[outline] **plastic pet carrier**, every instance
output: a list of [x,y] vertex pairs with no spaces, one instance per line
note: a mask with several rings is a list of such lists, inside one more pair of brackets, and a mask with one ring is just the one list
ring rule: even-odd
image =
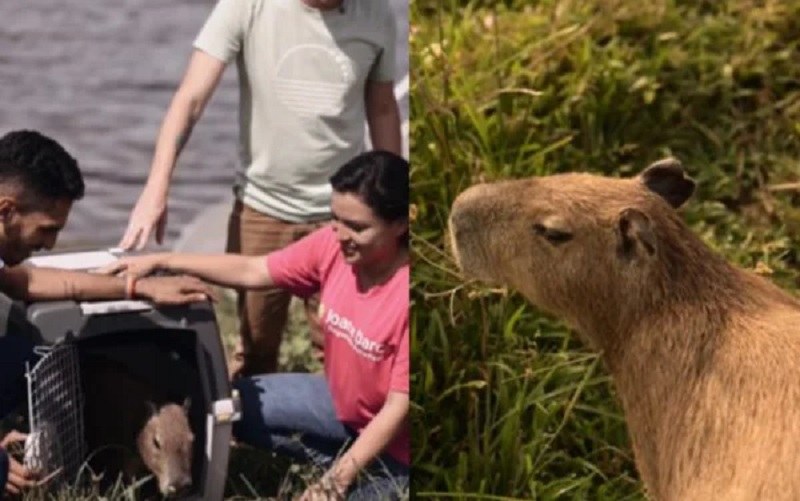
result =
[[[213,308],[209,303],[197,303],[184,306],[156,307],[144,301],[122,301],[95,302],[51,301],[2,308],[7,331],[22,330],[36,339],[38,353],[42,355],[28,373],[30,435],[25,460],[29,466],[40,467],[45,474],[58,472],[58,483],[71,483],[76,479],[87,458],[82,398],[91,381],[83,381],[79,375],[83,356],[99,356],[122,365],[133,374],[174,393],[191,398],[189,420],[194,436],[192,456],[192,486],[178,499],[199,500],[222,500],[224,491],[233,421],[239,418],[238,400],[231,392],[224,353]],[[39,256],[30,260],[31,265],[76,269],[91,269],[117,259],[112,250]]]

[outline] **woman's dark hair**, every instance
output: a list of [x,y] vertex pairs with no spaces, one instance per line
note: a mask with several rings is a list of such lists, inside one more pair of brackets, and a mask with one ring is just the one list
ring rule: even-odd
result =
[[76,160],[56,141],[36,131],[19,130],[10,132],[0,138],[0,185],[9,184],[18,184],[24,198],[30,198],[32,202],[44,203],[62,200],[76,201],[83,197],[85,189],[84,182]]
[[[357,194],[379,217],[388,222],[393,222],[409,218],[409,163],[402,157],[387,151],[373,150],[358,155],[341,167],[330,179],[331,185],[336,192]],[[403,238],[403,243],[407,244],[408,238],[407,232]]]

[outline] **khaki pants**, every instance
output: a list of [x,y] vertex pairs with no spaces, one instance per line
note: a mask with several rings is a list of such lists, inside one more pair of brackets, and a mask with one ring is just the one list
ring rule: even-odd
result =
[[[254,291],[239,291],[237,305],[240,324],[240,336],[229,369],[231,378],[276,372],[283,332],[287,323],[291,294],[283,289],[273,287]],[[288,223],[265,215],[236,200],[230,216],[226,251],[246,255],[264,255],[287,246],[328,223],[322,222],[303,224]],[[316,295],[305,301],[305,308],[311,334],[311,340],[318,358],[322,357],[323,335],[320,329],[317,311],[320,298]]]

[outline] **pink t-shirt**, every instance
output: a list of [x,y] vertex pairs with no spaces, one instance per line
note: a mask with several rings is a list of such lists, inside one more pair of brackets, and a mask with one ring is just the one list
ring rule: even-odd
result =
[[[383,407],[389,391],[409,392],[409,266],[404,266],[387,282],[361,293],[358,289],[354,269],[344,261],[334,230],[327,226],[279,251],[270,254],[266,262],[274,283],[300,297],[306,297],[320,290],[319,322],[325,334],[325,373],[338,417],[345,424],[360,433]],[[408,466],[410,453],[409,425],[407,419],[387,449],[388,454]]]

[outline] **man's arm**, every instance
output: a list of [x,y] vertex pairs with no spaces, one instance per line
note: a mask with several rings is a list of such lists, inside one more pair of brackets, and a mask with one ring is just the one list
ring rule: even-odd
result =
[[156,241],[161,245],[166,230],[167,212],[167,201],[170,182],[179,154],[187,142],[194,126],[199,119],[218,84],[228,63],[240,52],[244,28],[251,13],[250,3],[242,0],[218,0],[195,41],[192,55],[187,70],[164,118],[159,132],[147,182],[129,219],[128,226],[118,246],[125,250],[135,248],[142,250],[149,240],[151,233],[155,231]]
[[40,268],[24,265],[5,267],[0,270],[0,289],[14,299],[28,301],[63,300],[90,300],[119,299],[124,297],[126,284],[124,278],[108,276],[90,273],[50,268]]
[[131,216],[128,227],[120,242],[120,247],[124,249],[143,248],[149,239],[152,231],[156,230],[156,239],[159,243],[163,240],[166,222],[165,210],[171,178],[175,168],[179,154],[188,141],[194,126],[199,119],[218,84],[226,66],[224,62],[200,50],[195,49],[190,60],[187,70],[164,118],[159,132],[149,175],[142,193]]
[[194,126],[199,119],[218,84],[226,66],[224,62],[202,51],[194,49],[186,73],[173,99],[160,129],[147,185],[165,196],[169,186],[169,182],[179,154],[187,142]]
[[401,124],[399,108],[394,92],[393,81],[383,81],[367,80],[365,92],[365,99],[367,119],[373,148],[377,150],[385,150],[400,155],[402,146],[401,139]]
[[187,141],[194,125],[199,119],[218,84],[227,65],[240,51],[245,27],[250,14],[249,2],[238,0],[218,0],[206,22],[197,37],[188,67],[163,122],[158,138],[148,183],[155,186],[154,191],[166,190],[178,155]]
[[24,265],[0,269],[0,290],[13,299],[27,301],[72,300],[79,302],[97,300],[122,300],[132,293],[133,297],[145,299],[161,304],[182,304],[199,301],[204,301],[214,296],[206,284],[193,277],[161,277],[143,278],[129,284],[127,278],[92,273],[51,268],[40,268]]

